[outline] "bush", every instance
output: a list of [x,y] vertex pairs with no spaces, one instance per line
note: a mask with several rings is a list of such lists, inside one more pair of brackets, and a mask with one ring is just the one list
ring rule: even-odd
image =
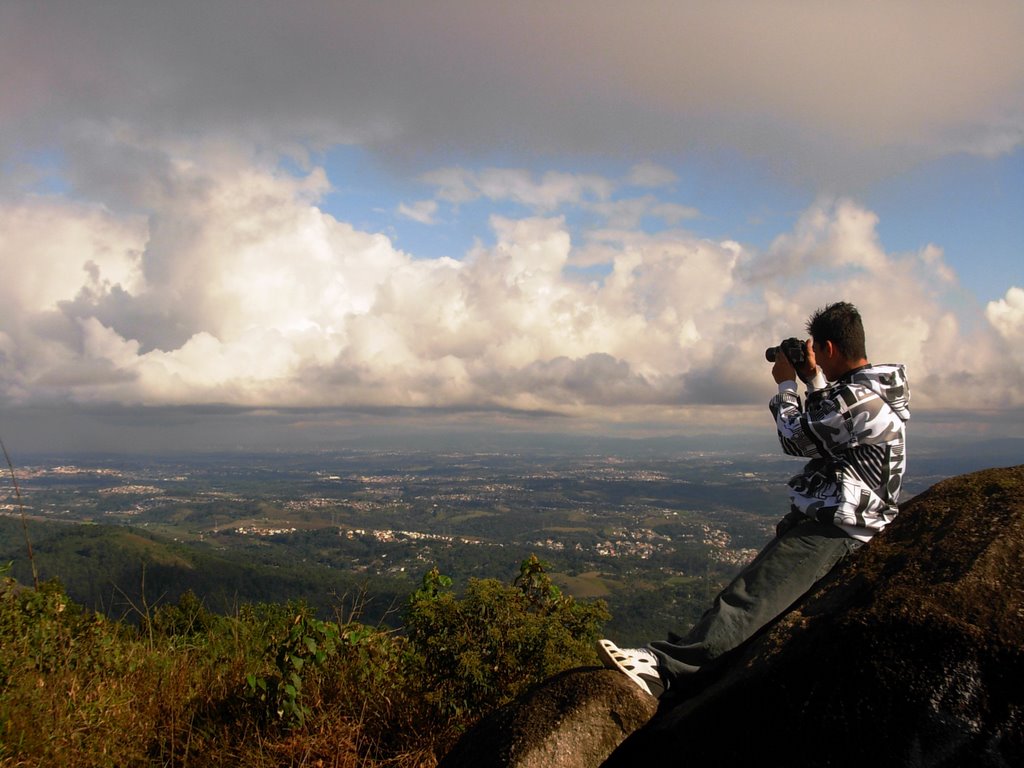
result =
[[520,574],[511,587],[493,579],[471,580],[460,599],[450,592],[451,581],[434,569],[424,576],[423,585],[410,599],[405,616],[405,626],[416,655],[427,697],[442,715],[464,720],[475,719],[518,696],[529,686],[566,669],[597,662],[594,646],[602,625],[609,617],[603,602],[581,603],[561,594],[551,582],[542,563],[533,556],[521,564]]

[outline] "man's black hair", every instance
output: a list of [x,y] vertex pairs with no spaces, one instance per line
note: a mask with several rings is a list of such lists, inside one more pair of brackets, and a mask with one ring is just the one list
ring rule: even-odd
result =
[[847,302],[835,302],[813,313],[807,323],[807,330],[815,341],[822,345],[825,341],[832,341],[842,355],[850,360],[866,359],[865,336],[861,317],[855,306]]

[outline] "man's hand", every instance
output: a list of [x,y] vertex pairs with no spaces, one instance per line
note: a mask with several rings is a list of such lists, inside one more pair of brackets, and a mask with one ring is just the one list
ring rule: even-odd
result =
[[[773,377],[777,384],[786,381],[795,381],[798,377],[805,382],[809,381],[815,374],[817,368],[812,339],[808,339],[801,343],[805,348],[805,356],[806,362],[798,372],[789,360],[789,356],[785,353],[786,343],[785,341],[776,356],[772,371]],[[791,342],[796,343],[795,339]]]
[[796,372],[786,355],[780,349],[775,358],[772,370],[773,377],[776,383],[781,383],[787,381],[796,381],[797,377]]

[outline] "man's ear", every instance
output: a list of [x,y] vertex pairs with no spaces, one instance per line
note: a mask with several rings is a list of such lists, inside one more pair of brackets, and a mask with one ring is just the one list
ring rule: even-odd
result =
[[838,349],[832,340],[826,340],[823,346],[827,359],[834,359],[838,353]]

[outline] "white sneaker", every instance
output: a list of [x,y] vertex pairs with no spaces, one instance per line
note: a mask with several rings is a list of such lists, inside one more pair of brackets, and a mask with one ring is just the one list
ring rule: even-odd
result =
[[625,674],[646,693],[659,698],[665,692],[665,686],[661,678],[658,659],[648,648],[620,649],[611,640],[603,639],[598,642],[597,649],[599,657],[606,668],[615,669]]

